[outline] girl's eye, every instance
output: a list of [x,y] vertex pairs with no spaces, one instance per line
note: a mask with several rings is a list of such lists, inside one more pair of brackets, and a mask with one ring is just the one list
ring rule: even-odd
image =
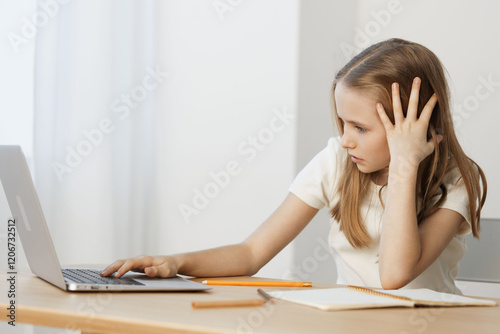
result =
[[364,132],[367,131],[363,128],[359,126],[355,126],[356,129],[360,132]]

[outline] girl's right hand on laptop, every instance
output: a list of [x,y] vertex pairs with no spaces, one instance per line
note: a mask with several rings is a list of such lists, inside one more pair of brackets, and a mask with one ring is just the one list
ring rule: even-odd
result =
[[172,257],[166,256],[146,256],[142,255],[137,257],[122,260],[118,260],[113,263],[101,271],[101,276],[107,277],[114,273],[114,276],[118,278],[125,274],[127,271],[141,272],[150,277],[172,277],[176,275],[178,271],[178,269],[173,260]]

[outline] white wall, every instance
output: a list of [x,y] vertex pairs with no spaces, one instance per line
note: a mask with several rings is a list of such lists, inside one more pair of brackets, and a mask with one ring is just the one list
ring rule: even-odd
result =
[[[259,226],[284,199],[295,172],[295,119],[280,120],[275,113],[296,115],[298,24],[298,1],[280,0],[242,2],[231,10],[219,15],[213,6],[216,2],[197,2],[173,1],[161,2],[159,13],[161,17],[158,33],[159,64],[169,72],[168,82],[160,87],[158,109],[164,111],[161,125],[162,139],[158,149],[160,177],[163,191],[159,196],[164,204],[158,223],[162,239],[158,249],[161,253],[190,251],[240,242]],[[293,258],[288,247],[269,265],[258,273],[263,276],[281,277]],[[236,166],[227,183],[223,177],[222,186],[213,187],[216,183],[210,175],[226,169],[228,164]],[[204,203],[195,191],[205,192],[205,186],[209,192]],[[187,206],[199,212],[181,215],[182,206],[187,211]],[[276,120],[277,129],[269,131]],[[257,138],[257,144],[252,144],[252,137]],[[198,201],[198,209],[192,201]]]

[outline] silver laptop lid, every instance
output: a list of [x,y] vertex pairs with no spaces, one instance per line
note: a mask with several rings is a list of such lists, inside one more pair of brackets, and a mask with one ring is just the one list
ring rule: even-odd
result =
[[41,278],[55,285],[66,291],[66,284],[62,274],[54,246],[47,227],[39,201],[24,154],[19,146],[0,146],[0,177],[11,212],[16,223],[16,227],[22,243],[28,263],[32,272]]

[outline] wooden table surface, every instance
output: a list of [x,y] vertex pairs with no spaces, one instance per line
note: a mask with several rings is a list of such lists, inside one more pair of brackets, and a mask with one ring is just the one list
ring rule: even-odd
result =
[[[30,274],[17,274],[16,299],[16,322],[74,330],[79,329],[85,333],[349,333],[392,333],[397,334],[420,333],[482,333],[500,334],[500,307],[403,308],[379,309],[327,312],[309,307],[282,301],[255,307],[192,309],[191,301],[259,299],[256,287],[216,286],[208,292],[131,293],[87,292],[83,293],[65,292]],[[0,304],[2,320],[9,321],[7,308],[9,304],[7,275],[2,271],[0,287]],[[314,284],[314,288],[329,288],[337,286],[330,284]],[[240,277],[236,279],[260,279]],[[275,288],[263,288],[267,290],[278,290]],[[279,288],[284,290],[296,288]],[[500,304],[500,299],[495,300]]]

